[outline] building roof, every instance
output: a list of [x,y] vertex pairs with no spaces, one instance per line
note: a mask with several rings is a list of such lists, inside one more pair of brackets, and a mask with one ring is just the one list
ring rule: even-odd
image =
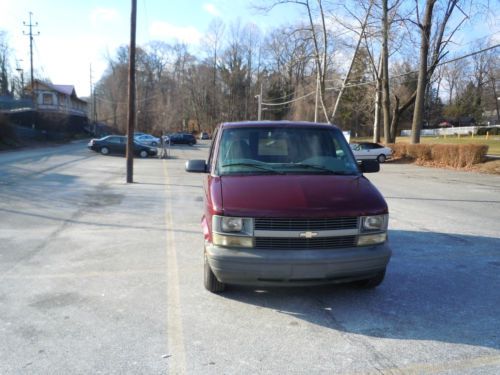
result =
[[76,96],[76,92],[74,86],[72,85],[66,85],[54,84],[50,84],[50,87],[51,85],[53,89],[61,93],[71,96]]
[[[73,85],[68,85],[54,84],[49,82],[45,82],[37,79],[35,79],[36,84],[45,86],[51,90],[55,91],[62,94],[69,96],[76,100],[86,103],[88,102],[78,97],[76,93],[75,88]],[[31,87],[27,86],[27,90]]]

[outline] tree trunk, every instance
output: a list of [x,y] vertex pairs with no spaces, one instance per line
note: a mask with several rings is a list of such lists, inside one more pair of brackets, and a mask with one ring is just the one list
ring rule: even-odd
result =
[[373,140],[374,143],[379,143],[380,141],[380,133],[381,111],[381,94],[381,80],[377,78],[376,87],[375,100],[374,117]]
[[388,58],[388,30],[389,26],[388,21],[388,0],[382,0],[383,15],[382,18],[383,40],[382,47],[382,110],[383,115],[384,131],[384,135],[385,143],[393,143],[393,141],[390,137],[390,98],[389,87]]
[[421,30],[421,37],[420,58],[418,78],[414,111],[413,116],[411,138],[411,143],[414,144],[420,143],[420,133],[422,126],[425,94],[428,81],[428,59],[430,44],[430,39],[432,20],[432,16],[433,10],[436,0],[427,0],[425,10],[423,22],[420,26]]

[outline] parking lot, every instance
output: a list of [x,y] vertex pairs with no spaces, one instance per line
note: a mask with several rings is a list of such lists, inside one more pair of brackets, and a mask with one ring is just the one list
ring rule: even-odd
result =
[[219,296],[203,289],[203,238],[200,225],[203,200],[202,175],[184,173],[185,160],[207,158],[208,142],[194,146],[173,146],[170,159],[134,159],[134,184],[125,184],[125,158],[116,156],[104,156],[87,150],[84,142],[55,147],[0,153],[0,338],[0,374],[61,374],[65,373],[146,374],[402,374],[414,373],[473,374],[500,374],[500,177],[386,162],[378,174],[367,175],[387,199],[390,211],[389,237],[393,255],[384,284],[374,290],[362,290],[347,286],[270,289],[233,286]]

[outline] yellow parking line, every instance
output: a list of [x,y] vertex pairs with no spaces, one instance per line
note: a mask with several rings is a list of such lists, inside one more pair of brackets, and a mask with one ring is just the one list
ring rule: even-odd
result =
[[176,252],[171,205],[172,201],[172,194],[169,188],[169,178],[166,160],[163,160],[164,174],[165,176],[167,197],[165,207],[166,232],[167,236],[166,241],[167,271],[167,338],[169,354],[168,363],[169,374],[186,374],[186,357],[182,323],[181,313],[178,266]]

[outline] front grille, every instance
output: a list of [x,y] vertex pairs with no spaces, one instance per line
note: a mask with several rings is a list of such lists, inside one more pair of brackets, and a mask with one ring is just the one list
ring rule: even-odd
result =
[[306,239],[304,238],[285,238],[263,237],[257,237],[255,240],[255,248],[260,249],[276,249],[289,250],[302,249],[300,250],[309,249],[332,249],[348,247],[353,247],[356,243],[356,236],[340,236],[336,237],[326,237]]
[[255,230],[262,230],[301,231],[335,230],[340,229],[356,229],[358,226],[358,217],[339,217],[337,218],[305,219],[299,219],[295,218],[291,219],[285,218],[255,218]]

